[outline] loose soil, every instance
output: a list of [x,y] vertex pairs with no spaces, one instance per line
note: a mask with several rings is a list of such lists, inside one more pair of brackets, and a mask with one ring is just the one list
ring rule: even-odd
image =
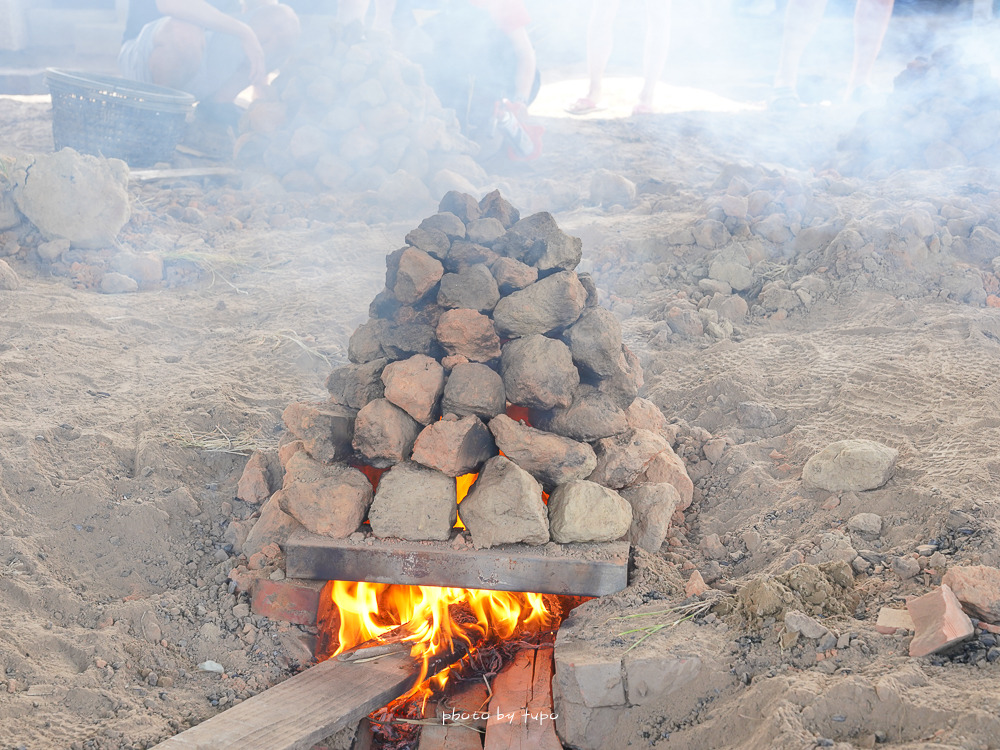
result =
[[[915,211],[972,216],[975,224],[995,229],[1000,197],[996,173],[971,166],[869,177],[836,173],[836,141],[855,124],[858,108],[810,107],[795,112],[675,113],[623,119],[546,118],[546,155],[534,163],[491,165],[495,186],[523,212],[552,211],[563,230],[584,238],[584,261],[646,370],[645,392],[678,427],[676,446],[696,484],[695,500],[658,555],[646,557],[627,592],[588,604],[578,615],[600,621],[683,598],[683,581],[695,567],[723,598],[761,576],[779,576],[801,561],[821,565],[850,547],[872,564],[855,578],[855,597],[811,612],[848,640],[818,658],[815,642],[787,643],[775,618],[754,621],[721,604],[675,631],[712,649],[722,671],[684,715],[645,705],[619,746],[687,748],[857,746],[1000,748],[994,696],[1000,668],[982,638],[956,656],[909,659],[906,636],[875,633],[877,609],[933,589],[940,570],[901,579],[890,562],[932,542],[954,564],[1000,565],[995,485],[1000,475],[1000,316],[986,300],[1000,285],[989,258],[905,238],[904,220]],[[34,253],[41,238],[26,226],[0,235],[0,251],[21,279],[20,289],[0,293],[0,748],[145,748],[279,682],[310,662],[313,632],[251,615],[227,575],[240,562],[226,529],[257,511],[233,496],[249,448],[275,446],[282,435],[281,411],[291,401],[324,398],[324,376],[345,359],[348,337],[383,284],[384,258],[434,205],[392,211],[361,196],[295,194],[253,174],[239,177],[132,183],[133,217],[119,237],[122,247],[163,256],[167,280],[131,294],[101,295],[93,289],[112,248],[45,264]],[[671,308],[698,305],[715,250],[682,238],[717,207],[734,175],[753,183],[771,177],[777,195],[806,195],[813,222],[856,229],[861,244],[759,242],[755,285],[742,292],[751,312],[717,335],[676,332],[666,323]],[[899,449],[898,470],[886,486],[865,493],[831,493],[803,488],[799,476],[804,461],[832,441],[851,438],[873,439]],[[47,103],[0,98],[0,134],[8,148],[40,153],[53,148]],[[634,205],[591,206],[589,181],[599,166],[639,185]],[[792,283],[808,275],[815,279],[806,302],[769,304],[764,281]],[[847,531],[845,521],[861,511],[883,518],[882,535],[867,540]],[[775,423],[740,422],[737,406],[748,401],[768,406]],[[702,540],[715,533],[725,549],[722,559],[708,559]],[[224,676],[197,668],[208,659],[224,665]],[[720,456],[705,445],[720,438],[726,445]]]

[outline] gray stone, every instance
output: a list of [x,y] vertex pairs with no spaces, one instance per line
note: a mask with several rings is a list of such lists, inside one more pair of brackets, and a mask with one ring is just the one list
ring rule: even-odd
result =
[[788,610],[784,616],[784,621],[785,629],[789,632],[796,632],[807,638],[813,639],[817,639],[821,638],[829,633],[829,629],[824,626],[812,617],[798,610]]
[[530,408],[549,409],[556,407],[568,407],[572,403],[574,390],[580,382],[579,373],[573,363],[570,350],[565,344],[558,340],[536,334],[508,342],[502,349],[500,371],[507,399],[512,403]]
[[857,533],[876,536],[881,533],[882,525],[882,517],[873,513],[860,513],[853,516],[848,520],[847,525],[848,529]]
[[621,368],[617,371],[598,380],[598,387],[601,392],[607,394],[621,409],[627,409],[637,396],[644,382],[644,376],[641,366],[637,357],[628,347],[623,345],[622,350]]
[[355,409],[360,409],[372,400],[384,397],[384,385],[381,379],[381,375],[389,360],[380,358],[364,364],[347,364],[334,369],[328,376],[325,384],[333,402]]
[[457,518],[457,501],[455,480],[442,473],[411,462],[403,462],[396,465],[382,475],[369,512],[369,521],[373,532],[377,538],[397,538],[415,541],[448,541]]
[[489,426],[499,449],[509,458],[537,479],[547,488],[576,479],[582,479],[592,474],[597,461],[593,448],[589,445],[545,432],[516,422],[504,414],[500,414],[490,421]]
[[487,316],[470,309],[460,308],[444,312],[437,324],[436,335],[440,344],[449,355],[464,357],[472,362],[486,362],[499,358],[501,354],[500,341],[492,320]]
[[750,288],[754,281],[754,276],[748,265],[733,259],[717,259],[712,262],[709,268],[709,277],[727,283],[735,290],[742,291]]
[[373,498],[372,485],[361,471],[341,464],[325,465],[309,457],[305,451],[294,453],[287,463],[282,489],[275,494],[282,510],[297,520],[310,532],[334,538],[345,538],[357,530],[364,519]]
[[737,405],[737,418],[740,424],[751,429],[762,429],[777,425],[778,419],[768,405],[755,402],[742,402]]
[[301,524],[293,517],[282,510],[280,506],[279,498],[275,497],[276,493],[262,505],[259,517],[250,530],[243,545],[243,554],[249,556],[261,550],[270,543],[274,543],[283,549],[288,537],[292,532],[302,528]]
[[632,521],[629,531],[629,540],[632,545],[651,553],[657,553],[668,533],[673,514],[680,504],[680,495],[671,484],[661,483],[659,484],[643,484],[623,489],[620,494],[632,506]]
[[912,557],[908,556],[892,557],[890,564],[894,573],[904,580],[913,578],[919,574],[920,570],[920,566],[918,561]]
[[455,240],[443,262],[446,271],[453,273],[459,273],[475,265],[482,264],[489,267],[500,258],[494,251],[482,245],[462,240]]
[[507,295],[525,288],[536,281],[538,277],[537,269],[512,258],[500,257],[491,265],[491,271],[497,283],[501,295]]
[[283,470],[278,460],[276,451],[270,450],[266,451],[255,450],[248,459],[237,485],[236,497],[241,500],[250,504],[259,505],[266,501],[282,484]]
[[412,460],[423,465],[437,470],[451,477],[477,472],[481,464],[497,454],[497,449],[491,433],[483,422],[477,416],[468,416],[455,420],[443,419],[426,426],[418,436],[413,447]]
[[519,211],[503,198],[498,190],[494,190],[482,198],[479,203],[480,213],[480,218],[494,218],[500,221],[504,228],[508,229],[519,221],[520,217]]
[[351,455],[354,424],[356,413],[353,409],[329,402],[299,402],[288,405],[282,414],[282,418],[286,426],[295,437],[303,442],[306,451],[314,458],[323,462],[329,462],[343,460]]
[[10,229],[19,225],[21,221],[21,217],[17,210],[13,200],[9,192],[0,190],[0,231]]
[[680,499],[678,510],[685,510],[690,506],[693,499],[693,482],[688,474],[683,460],[674,452],[671,447],[654,456],[649,462],[642,473],[636,478],[635,483],[667,483],[673,486],[678,492]]
[[429,424],[438,417],[438,401],[443,391],[445,380],[444,369],[439,362],[430,357],[419,354],[408,359],[388,364],[384,369],[381,377],[385,387],[385,398],[408,413],[412,418],[424,425]]
[[705,219],[698,222],[693,230],[695,242],[700,246],[707,249],[712,249],[723,246],[730,241],[731,237],[730,233],[723,223],[712,219]]
[[619,539],[629,531],[632,519],[631,506],[614,490],[586,480],[574,480],[558,486],[551,492],[548,503],[550,537],[558,543],[588,542],[605,542]]
[[406,358],[416,354],[432,356],[438,352],[434,326],[426,323],[414,322],[387,326],[381,336],[382,355],[391,360],[397,360]]
[[[99,292],[107,294],[111,294],[130,293],[138,291],[139,287],[138,282],[129,276],[118,272],[111,271],[104,274],[101,279],[99,286]],[[7,283],[10,284],[10,274],[7,274]]]
[[78,153],[68,147],[54,153],[20,157],[10,170],[13,200],[22,214],[37,227],[45,240],[67,239],[77,248],[103,248],[113,246],[117,235],[130,218],[130,202],[127,190],[129,169],[125,162],[117,159],[106,159]]
[[532,422],[538,428],[583,442],[590,442],[622,433],[629,429],[626,413],[608,396],[591,386],[581,385],[575,389],[571,405],[566,408],[558,408],[533,414]]
[[441,405],[442,414],[450,413],[460,416],[474,415],[487,422],[506,409],[506,398],[503,383],[499,374],[485,365],[476,363],[457,364],[452,370],[445,384]]
[[442,198],[439,205],[439,212],[447,212],[456,216],[467,225],[474,222],[479,219],[481,212],[478,203],[473,196],[457,191],[449,191]]
[[614,489],[619,489],[633,483],[636,478],[645,471],[654,456],[671,449],[664,437],[646,430],[631,430],[620,435],[599,440],[594,445],[597,461],[596,469],[588,478],[592,481]]
[[348,345],[348,358],[352,363],[361,364],[384,358],[385,354],[382,345],[382,340],[391,324],[387,321],[380,319],[372,319],[358,326],[350,337]]
[[444,259],[449,251],[452,242],[444,232],[437,230],[428,230],[417,228],[409,232],[404,239],[407,244],[418,249],[439,260]]
[[373,466],[384,468],[409,458],[414,443],[421,429],[421,425],[404,411],[385,399],[377,399],[367,404],[358,412],[355,424],[353,447]]
[[391,288],[396,299],[403,304],[413,304],[421,299],[437,285],[444,273],[442,262],[422,250],[412,247],[406,247],[389,257],[394,261],[387,274],[387,288]]
[[547,333],[573,324],[584,310],[587,297],[587,292],[575,274],[569,270],[551,275],[501,299],[494,309],[494,319],[498,333],[511,338]]
[[131,277],[141,284],[149,285],[159,283],[163,278],[163,262],[159,255],[151,253],[118,252],[112,259],[112,266],[113,270]]
[[590,203],[607,207],[618,205],[629,208],[636,200],[636,184],[622,175],[606,169],[599,169],[592,176],[590,186]]
[[625,412],[628,427],[633,430],[644,429],[659,434],[664,434],[669,428],[665,417],[660,409],[650,400],[643,398],[635,398]]
[[489,247],[505,233],[505,229],[498,219],[492,218],[484,218],[470,222],[467,227],[467,233],[468,239],[472,242]]
[[471,535],[474,546],[478,549],[509,543],[544,544],[549,540],[549,533],[547,511],[542,499],[542,488],[533,477],[510,460],[502,456],[496,456],[487,461],[459,509],[462,520]]
[[894,449],[870,440],[845,440],[832,443],[809,459],[803,468],[802,479],[806,486],[834,492],[871,490],[883,486],[892,477],[898,452]]
[[484,312],[492,311],[501,297],[495,280],[488,267],[483,264],[475,264],[460,272],[445,274],[441,279],[437,300],[438,305],[445,308],[466,308]]
[[20,279],[16,273],[5,260],[0,259],[0,290],[5,291],[14,291],[20,287]]
[[600,307],[586,308],[574,324],[567,329],[564,336],[569,345],[574,361],[581,367],[599,377],[610,377],[623,370],[622,335],[621,325],[617,317],[607,309]]
[[567,235],[561,231],[552,215],[546,212],[541,212],[520,220],[508,230],[506,234],[494,243],[494,248],[497,252],[537,268],[542,272],[555,270],[572,271],[580,262],[582,255],[582,241],[578,238]]
[[426,218],[421,222],[418,228],[426,231],[436,230],[442,232],[452,240],[465,238],[466,234],[466,227],[464,222],[459,217],[452,213],[445,211]]

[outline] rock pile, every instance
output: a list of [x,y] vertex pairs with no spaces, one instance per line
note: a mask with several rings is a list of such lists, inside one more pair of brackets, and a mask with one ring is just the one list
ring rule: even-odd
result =
[[992,76],[988,65],[970,65],[963,63],[956,47],[938,49],[930,58],[916,59],[895,79],[893,92],[884,106],[869,110],[860,117],[856,126],[843,140],[839,147],[844,156],[837,168],[844,174],[884,174],[897,169],[934,169],[972,165],[979,167],[996,167],[1000,162],[1000,85]]
[[286,188],[308,192],[327,190],[375,191],[383,205],[414,205],[440,198],[448,189],[472,190],[486,180],[483,170],[472,158],[479,148],[462,135],[454,111],[443,109],[433,90],[425,83],[421,68],[392,49],[388,38],[363,38],[355,27],[335,28],[317,44],[304,44],[284,67],[265,95],[251,104],[240,128],[245,132],[236,147],[243,165],[262,165],[281,179]]
[[[322,403],[292,403],[282,415],[293,439],[280,449],[284,478],[263,510],[260,524],[275,529],[293,520],[315,533],[341,538],[357,533],[366,516],[376,538],[450,540],[459,510],[455,486],[478,475],[461,505],[461,518],[477,549],[507,543],[536,544],[610,541],[625,537],[644,550],[659,550],[674,514],[691,504],[693,485],[671,444],[672,433],[657,406],[638,396],[643,377],[637,359],[623,343],[618,319],[597,304],[596,290],[588,275],[574,272],[582,253],[581,240],[564,234],[548,212],[523,218],[496,190],[479,201],[464,193],[448,192],[436,213],[406,235],[406,245],[388,256],[385,289],[371,302],[369,319],[350,337],[349,364],[336,368],[326,380],[331,397]],[[280,470],[252,459],[241,483],[241,498],[263,500]]]

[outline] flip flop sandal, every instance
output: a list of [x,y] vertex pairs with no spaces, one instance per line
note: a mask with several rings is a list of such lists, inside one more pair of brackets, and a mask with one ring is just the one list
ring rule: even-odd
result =
[[648,115],[655,114],[655,109],[651,105],[639,103],[634,106],[632,110],[632,116],[643,115]]
[[573,115],[585,115],[594,112],[599,111],[604,108],[599,106],[591,99],[585,97],[577,100],[565,109],[566,112]]

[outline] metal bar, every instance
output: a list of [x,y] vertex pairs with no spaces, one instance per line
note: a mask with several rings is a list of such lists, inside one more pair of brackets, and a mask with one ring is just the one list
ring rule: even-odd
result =
[[510,545],[484,550],[454,550],[448,543],[410,542],[398,540],[367,540],[360,542],[332,539],[300,530],[293,533],[285,546],[287,576],[296,578],[439,586],[585,596],[603,596],[623,590],[628,585],[629,545],[625,542],[563,545],[557,550],[521,545]]

